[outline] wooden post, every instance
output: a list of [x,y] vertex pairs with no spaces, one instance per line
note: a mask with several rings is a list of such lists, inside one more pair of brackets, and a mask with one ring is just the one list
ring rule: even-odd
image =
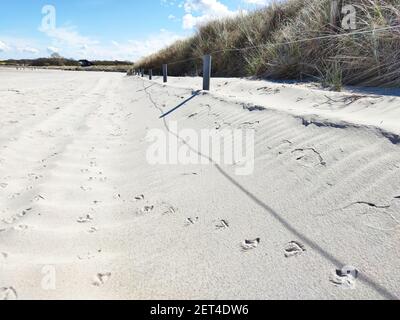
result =
[[153,74],[152,69],[149,69],[149,80],[153,80],[152,79]]
[[162,68],[163,70],[163,82],[166,83],[167,83],[168,75],[168,66],[167,64],[163,64]]
[[205,55],[203,58],[203,90],[209,91],[210,90],[210,86],[211,70],[212,59],[211,55]]

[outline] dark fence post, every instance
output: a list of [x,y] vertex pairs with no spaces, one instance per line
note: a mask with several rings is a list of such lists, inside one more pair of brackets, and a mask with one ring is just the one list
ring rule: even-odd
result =
[[163,82],[166,83],[167,83],[168,75],[168,66],[167,64],[163,64],[162,69],[163,67]]
[[209,91],[210,90],[210,86],[211,70],[212,59],[211,55],[205,55],[203,58],[203,90]]

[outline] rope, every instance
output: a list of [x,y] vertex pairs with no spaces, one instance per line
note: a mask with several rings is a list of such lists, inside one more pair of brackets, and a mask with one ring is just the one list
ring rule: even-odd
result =
[[[390,30],[395,29],[399,29],[400,25],[394,25],[396,26],[391,26],[369,30],[346,33],[331,35],[322,36],[311,38],[302,39],[284,42],[278,43],[274,43],[264,44],[239,48],[228,48],[214,51],[209,53],[210,55],[223,52],[228,52],[243,51],[260,48],[264,48],[273,45],[279,46],[280,45],[286,45],[291,44],[309,42],[307,41],[321,40],[335,38],[347,37],[356,35],[373,33]],[[195,60],[204,58],[201,56],[197,56],[189,59],[175,61],[171,63],[168,63],[168,65],[172,65]]]

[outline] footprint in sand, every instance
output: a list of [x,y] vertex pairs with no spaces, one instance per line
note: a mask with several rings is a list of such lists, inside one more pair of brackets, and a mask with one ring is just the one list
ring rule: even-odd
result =
[[187,218],[186,221],[185,226],[189,226],[194,225],[197,223],[198,223],[199,219],[199,217],[194,217],[196,218]]
[[164,215],[174,214],[179,210],[177,209],[172,206],[168,206],[164,209],[163,214]]
[[331,275],[330,280],[335,286],[345,289],[355,289],[356,281],[359,275],[358,271],[355,267],[351,266],[345,266],[341,269],[338,269],[334,271]]
[[186,176],[196,176],[199,174],[195,172],[191,172],[193,173],[184,173],[181,175]]
[[243,251],[249,251],[255,249],[259,246],[261,239],[259,238],[252,240],[246,240],[242,242],[241,246]]
[[215,227],[216,227],[217,230],[224,230],[229,228],[229,222],[226,220],[223,219],[221,220],[217,223]]
[[103,286],[108,282],[111,277],[111,272],[106,272],[108,273],[98,273],[94,278],[92,284],[95,286],[99,287]]
[[17,300],[18,298],[18,296],[16,290],[12,287],[2,287],[4,288],[0,288],[0,300]]
[[134,198],[136,202],[137,201],[142,201],[146,198],[145,197],[144,195],[139,195]]
[[301,255],[302,253],[306,251],[305,246],[299,242],[295,241],[293,241],[288,243],[285,249],[285,257],[288,258],[289,258]]
[[31,211],[32,211],[33,208],[28,208],[22,211],[22,212],[17,215],[17,216],[21,218],[25,216]]
[[88,230],[89,231],[87,232],[92,234],[97,232],[98,230],[98,228],[96,227],[92,227]]
[[94,158],[93,160],[89,162],[90,167],[93,167],[91,168],[96,167],[98,166],[96,161],[95,160]]
[[89,214],[88,214],[84,217],[79,217],[77,220],[78,223],[88,223],[93,221],[93,217]]
[[198,114],[199,113],[194,113],[190,115],[189,114],[188,119],[196,117]]
[[43,196],[39,195],[35,196],[31,201],[32,202],[38,202],[42,200],[46,200],[45,199]]
[[144,214],[152,212],[154,209],[154,205],[150,205],[152,206],[146,206],[141,209],[140,212]]
[[28,180],[31,181],[35,181],[43,178],[43,176],[41,175],[36,175],[35,173],[32,173],[28,174]]

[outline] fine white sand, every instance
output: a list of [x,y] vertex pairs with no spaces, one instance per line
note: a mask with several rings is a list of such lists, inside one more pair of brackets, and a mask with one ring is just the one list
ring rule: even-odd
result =
[[[400,141],[400,98],[392,92],[367,93],[355,90],[339,93],[323,91],[311,86],[236,79],[213,79],[211,92],[197,95],[162,121],[159,116],[192,96],[193,91],[201,88],[201,78],[170,78],[168,85],[163,85],[160,78],[150,81],[122,74],[0,69],[0,298],[41,299],[395,299],[400,297]],[[249,128],[255,130],[255,173],[247,176],[235,176],[236,165],[150,165],[145,157],[149,144],[146,136],[150,129],[158,128],[166,132],[171,120],[177,121],[181,128]],[[360,272],[352,290],[336,276],[336,270],[348,265],[353,266]]]

